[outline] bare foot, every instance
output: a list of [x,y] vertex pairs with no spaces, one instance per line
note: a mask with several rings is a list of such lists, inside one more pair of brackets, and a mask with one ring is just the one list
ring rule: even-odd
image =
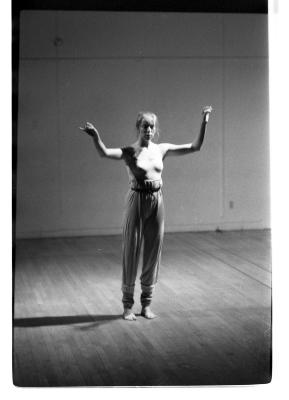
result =
[[132,321],[136,320],[136,316],[135,315],[132,311],[131,309],[125,308],[123,313],[123,317],[125,320]]
[[143,307],[141,313],[142,316],[148,319],[153,319],[157,317],[151,310],[150,307],[146,306],[148,307]]

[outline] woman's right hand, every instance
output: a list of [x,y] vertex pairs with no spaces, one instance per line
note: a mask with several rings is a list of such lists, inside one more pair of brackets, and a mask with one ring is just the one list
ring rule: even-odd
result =
[[79,127],[79,129],[83,131],[88,134],[88,135],[92,137],[96,137],[99,136],[97,129],[89,122],[85,122],[87,123],[83,126],[85,127]]

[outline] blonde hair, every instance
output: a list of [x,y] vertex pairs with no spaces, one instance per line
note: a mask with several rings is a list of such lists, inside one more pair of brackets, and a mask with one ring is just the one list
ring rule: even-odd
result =
[[136,123],[136,128],[138,133],[143,120],[147,117],[153,118],[154,119],[155,129],[155,134],[157,134],[157,138],[159,139],[160,133],[159,127],[159,123],[157,115],[152,112],[148,111],[140,111],[137,116]]

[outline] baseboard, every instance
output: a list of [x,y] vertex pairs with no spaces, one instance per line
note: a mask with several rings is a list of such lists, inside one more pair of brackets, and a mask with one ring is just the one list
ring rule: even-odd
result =
[[[231,230],[270,229],[270,226],[263,221],[259,220],[260,221],[231,221],[207,223],[199,223],[184,225],[185,224],[173,225],[165,225],[165,232],[176,232],[199,231]],[[20,231],[16,232],[16,238],[19,239],[38,238],[59,237],[95,236],[100,235],[117,235],[122,233],[122,227],[107,227],[105,228],[65,229],[41,231]]]

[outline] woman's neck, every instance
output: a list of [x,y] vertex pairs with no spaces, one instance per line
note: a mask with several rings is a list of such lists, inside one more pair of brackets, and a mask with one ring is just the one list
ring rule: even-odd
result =
[[139,147],[148,148],[151,146],[152,142],[149,140],[147,140],[139,138],[137,142],[136,142]]

